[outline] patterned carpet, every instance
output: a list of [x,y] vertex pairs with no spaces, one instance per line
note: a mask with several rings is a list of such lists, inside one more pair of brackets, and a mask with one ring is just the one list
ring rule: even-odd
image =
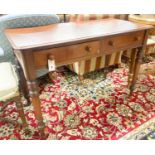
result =
[[[52,83],[47,77],[40,78],[40,90],[41,94],[40,96],[43,116],[46,124],[46,129],[49,134],[48,139],[92,139],[99,140],[103,139],[107,140],[128,139],[151,139],[151,137],[155,137],[154,130],[155,132],[155,76],[151,74],[151,70],[146,74],[145,72],[147,67],[145,65],[141,71],[133,93],[131,97],[128,97],[129,91],[127,88],[127,77],[128,69],[125,67],[113,70],[109,70],[106,80],[104,77],[104,70],[87,74],[84,81],[80,83],[76,75],[68,70],[65,70],[59,74],[59,78]],[[38,131],[36,127],[36,121],[34,115],[33,106],[25,107],[26,120],[27,119],[31,133],[26,135],[22,127],[15,124],[0,122],[0,139],[40,139],[38,135]],[[3,116],[20,122],[15,106],[15,103],[10,103],[3,113]],[[147,65],[155,65],[155,61]]]

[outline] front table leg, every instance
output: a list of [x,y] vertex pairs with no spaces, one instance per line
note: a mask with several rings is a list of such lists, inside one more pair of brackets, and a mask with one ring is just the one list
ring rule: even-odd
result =
[[141,63],[142,63],[143,52],[142,48],[137,48],[137,51],[135,53],[135,62],[133,68],[133,75],[131,81],[131,85],[129,85],[130,90],[130,94],[133,92],[134,86],[136,82],[138,75]]
[[37,83],[34,79],[34,81],[27,81],[29,92],[30,96],[32,100],[32,102],[34,109],[37,121],[37,124],[40,135],[42,138],[45,137],[45,133],[44,132],[45,126],[43,120],[41,109],[41,103],[39,98],[38,87]]

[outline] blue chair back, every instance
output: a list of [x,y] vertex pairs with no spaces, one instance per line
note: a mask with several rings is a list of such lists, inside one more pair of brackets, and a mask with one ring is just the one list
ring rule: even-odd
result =
[[14,57],[13,50],[8,40],[5,35],[4,30],[8,28],[20,28],[29,27],[40,26],[52,24],[57,23],[60,21],[58,16],[53,14],[15,14],[11,15],[5,15],[0,17],[0,46],[3,50],[4,51],[4,55],[2,56],[0,56],[0,62],[10,62],[15,63]]

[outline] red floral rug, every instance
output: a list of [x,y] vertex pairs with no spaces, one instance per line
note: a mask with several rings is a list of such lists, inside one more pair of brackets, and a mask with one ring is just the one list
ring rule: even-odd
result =
[[[155,76],[148,74],[140,74],[139,78],[136,83],[134,91],[131,97],[128,96],[129,92],[127,88],[127,77],[128,69],[124,68],[120,68],[109,72],[106,79],[104,77],[104,70],[87,74],[84,81],[80,83],[76,75],[73,73],[67,70],[60,74],[59,78],[52,84],[50,80],[45,77],[41,79],[40,90],[41,94],[40,96],[43,116],[46,125],[46,129],[49,134],[48,139],[82,139],[87,140],[91,139],[98,140],[104,139],[108,140],[127,139],[140,139],[147,134],[150,130],[154,128],[155,118]],[[26,120],[27,119],[31,133],[27,135],[24,132],[23,128],[10,123],[0,122],[0,139],[39,139],[38,132],[34,115],[33,106],[25,107]],[[10,103],[8,107],[3,111],[3,116],[10,119],[20,121],[15,107],[15,103]]]

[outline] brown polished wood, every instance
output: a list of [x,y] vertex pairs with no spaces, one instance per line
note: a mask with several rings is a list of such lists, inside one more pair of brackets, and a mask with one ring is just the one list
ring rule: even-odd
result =
[[143,42],[144,35],[144,31],[139,31],[141,32],[134,32],[122,35],[109,37],[103,40],[103,45],[102,43],[103,47],[102,46],[104,53],[105,54],[109,54],[113,53],[114,48],[116,51],[121,50],[123,50],[131,48],[135,48],[141,46]]
[[36,117],[38,121],[38,128],[42,136],[44,135],[44,125],[42,116],[37,84],[35,83],[36,77],[36,71],[42,68],[47,68],[47,61],[51,58],[55,60],[56,66],[60,66],[73,63],[74,62],[82,60],[86,60],[97,56],[101,56],[104,54],[110,54],[116,51],[124,50],[133,48],[138,49],[137,53],[133,58],[135,61],[134,65],[130,66],[130,78],[129,80],[130,84],[130,88],[133,87],[138,75],[139,67],[141,60],[141,56],[143,53],[147,36],[147,32],[152,26],[140,24],[132,23],[132,22],[115,19],[106,19],[104,20],[98,20],[83,22],[63,23],[44,26],[39,27],[27,28],[7,29],[5,32],[23,69],[25,77],[28,82],[29,93],[30,93],[35,111]]
[[[43,50],[38,50],[38,51],[34,53],[34,59],[35,67],[38,68],[43,68],[47,66],[47,60],[49,56],[50,55],[54,56],[53,57],[56,61],[56,65],[59,66],[65,65],[67,64],[71,64],[73,62],[80,60],[87,59],[93,57],[97,55],[99,55],[100,46],[100,42],[98,41],[93,41],[95,42],[90,42],[79,44],[68,46],[56,48],[48,49],[44,50],[44,53]],[[42,59],[38,59],[41,57],[42,57]]]
[[20,50],[37,49],[45,47],[54,48],[52,47],[57,47],[74,44],[85,42],[93,40],[97,40],[116,35],[124,33],[136,32],[137,31],[142,31],[150,28],[150,26],[149,25],[137,24],[127,21],[120,20],[116,19],[106,19],[102,20],[98,20],[92,21],[67,23],[53,24],[52,25],[36,27],[28,28],[8,29],[5,31],[8,38],[12,44],[13,48],[16,49]]
[[145,31],[145,34],[143,42],[143,46],[137,48],[137,52],[136,50],[135,55],[136,53],[134,66],[133,69],[134,67],[133,71],[133,75],[130,87],[130,94],[131,94],[134,88],[134,86],[136,82],[140,67],[141,63],[142,63],[142,59],[144,56],[144,50],[145,50],[148,37],[148,31]]

